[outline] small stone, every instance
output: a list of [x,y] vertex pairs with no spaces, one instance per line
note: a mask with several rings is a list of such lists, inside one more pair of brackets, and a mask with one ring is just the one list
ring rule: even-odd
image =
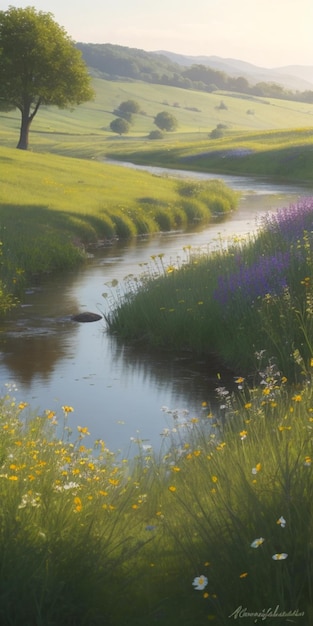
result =
[[82,312],[72,316],[72,320],[78,322],[84,323],[89,322],[93,322],[98,321],[103,318],[102,317],[101,315],[95,313],[89,312]]

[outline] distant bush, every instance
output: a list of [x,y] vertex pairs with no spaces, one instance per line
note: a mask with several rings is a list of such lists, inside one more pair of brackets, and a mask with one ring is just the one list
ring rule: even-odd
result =
[[161,130],[153,130],[149,133],[148,138],[151,140],[158,140],[163,139],[164,136]]
[[215,107],[216,109],[221,110],[228,110],[228,108],[226,104],[225,104],[222,100],[219,105]]
[[171,114],[166,111],[163,111],[158,113],[154,119],[154,122],[159,129],[167,131],[167,132],[176,130],[178,125],[177,119]]
[[130,129],[130,125],[128,121],[122,118],[119,117],[115,119],[110,123],[110,129],[115,133],[120,134],[118,135],[126,134],[128,133]]
[[216,126],[216,128],[212,130],[209,136],[212,139],[218,139],[223,137],[224,135],[223,130],[221,128],[217,128]]

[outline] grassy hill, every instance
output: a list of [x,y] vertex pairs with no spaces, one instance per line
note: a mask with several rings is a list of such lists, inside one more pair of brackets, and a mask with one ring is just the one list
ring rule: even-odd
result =
[[[289,129],[311,127],[313,119],[313,105],[283,100],[258,98],[223,92],[206,93],[159,85],[136,82],[116,82],[99,79],[94,79],[96,97],[94,101],[84,104],[72,111],[46,107],[40,110],[32,125],[30,136],[30,149],[37,151],[48,151],[65,155],[91,158],[102,157],[124,146],[128,149],[133,141],[145,142],[154,149],[159,146],[158,142],[148,141],[149,132],[157,127],[153,123],[156,114],[163,110],[170,111],[178,120],[178,130],[174,133],[168,133],[163,143],[200,140],[207,142],[208,148],[215,145],[208,136],[219,123],[226,127],[224,134],[228,135],[239,131],[245,133],[278,129]],[[134,122],[128,135],[121,137],[110,131],[110,122],[117,116],[112,112],[123,100],[134,99],[140,104],[142,113],[134,116]],[[17,142],[20,121],[18,112],[0,113],[0,144],[14,148]],[[225,108],[218,108],[223,101]]]

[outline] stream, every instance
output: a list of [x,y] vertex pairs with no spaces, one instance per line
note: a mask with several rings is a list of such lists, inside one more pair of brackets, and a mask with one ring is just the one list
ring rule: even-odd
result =
[[139,275],[151,261],[151,256],[163,253],[166,264],[187,259],[183,247],[190,246],[210,250],[237,235],[243,235],[255,230],[261,215],[294,202],[300,197],[313,195],[313,189],[294,185],[275,185],[265,180],[149,168],[114,162],[118,166],[127,166],[146,170],[152,174],[204,179],[220,178],[230,186],[243,192],[239,207],[225,222],[210,225],[204,231],[184,233],[168,233],[93,249],[87,263],[77,270],[42,280],[39,284],[30,285],[26,292],[23,304],[12,313],[10,320],[1,323],[0,382],[1,395],[10,392],[17,402],[28,402],[32,410],[42,414],[45,409],[54,410],[61,419],[63,405],[70,405],[75,409],[68,417],[70,427],[77,433],[77,426],[87,426],[91,434],[85,440],[90,447],[95,439],[102,439],[111,450],[125,455],[130,454],[131,441],[137,438],[159,450],[163,437],[164,429],[173,427],[171,416],[161,407],[168,407],[173,410],[188,410],[190,417],[200,415],[202,402],[209,402],[215,395],[215,387],[227,383],[227,372],[221,372],[216,364],[192,357],[188,354],[174,355],[147,351],[122,344],[107,333],[104,319],[94,323],[75,323],[70,317],[77,312],[90,311],[102,314],[106,311],[106,301],[101,295],[108,290],[107,283],[115,279],[121,282],[129,274]]

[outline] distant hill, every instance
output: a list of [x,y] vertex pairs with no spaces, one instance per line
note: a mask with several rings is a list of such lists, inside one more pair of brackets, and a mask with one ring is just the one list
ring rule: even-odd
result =
[[241,60],[214,56],[189,56],[166,51],[158,51],[151,53],[153,54],[165,56],[171,61],[183,67],[189,67],[196,64],[201,64],[216,70],[224,72],[231,76],[237,77],[243,76],[252,84],[263,81],[268,82],[275,82],[289,89],[303,91],[309,89],[313,89],[313,66],[292,65],[283,67],[273,68],[263,68]]
[[149,52],[139,49],[109,44],[77,43],[77,47],[81,50],[83,57],[93,76],[113,80],[119,80],[142,81],[150,83],[208,92],[221,91],[235,92],[252,96],[275,98],[313,103],[313,67],[291,66],[270,69],[258,67],[252,64],[234,59],[225,59],[214,56],[207,57],[203,56],[192,57],[165,51]]

